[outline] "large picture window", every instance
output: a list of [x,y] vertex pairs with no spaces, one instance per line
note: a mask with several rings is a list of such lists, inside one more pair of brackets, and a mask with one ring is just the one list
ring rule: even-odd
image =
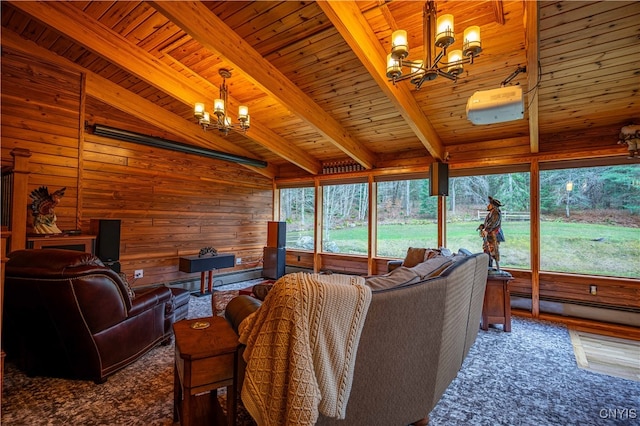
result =
[[292,249],[314,250],[314,227],[315,205],[315,193],[313,187],[305,187],[303,188],[285,188],[280,190],[280,220],[286,222],[286,247]]
[[640,164],[549,170],[540,171],[541,223],[541,270],[551,271],[634,278],[640,277]]
[[368,255],[368,202],[369,192],[367,183],[354,183],[356,184],[332,185],[323,186],[323,222],[322,251],[332,253],[357,254]]
[[478,226],[483,223],[486,216],[489,196],[499,200],[502,205],[502,229],[505,239],[500,245],[500,267],[519,268],[530,268],[530,183],[529,172],[510,173],[469,176],[451,178],[449,184],[449,195],[447,199],[447,222],[446,226],[447,234],[446,238],[448,247],[454,252],[461,248],[474,252],[482,252],[483,241],[479,233]]
[[384,181],[377,184],[377,256],[386,257],[404,258],[408,247],[437,247],[437,197],[429,197],[429,179],[414,179],[412,180]]

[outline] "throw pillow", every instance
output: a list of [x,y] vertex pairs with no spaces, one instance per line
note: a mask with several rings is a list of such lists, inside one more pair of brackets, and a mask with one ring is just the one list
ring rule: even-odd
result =
[[264,301],[267,295],[272,288],[273,287],[273,283],[270,283],[266,284],[257,284],[252,287],[252,292],[256,298],[260,300],[260,301]]
[[417,248],[409,247],[403,264],[404,267],[410,268],[424,261],[425,257],[425,253],[427,249],[423,248]]
[[131,287],[128,281],[126,274],[122,272],[118,273],[118,274],[124,284],[128,294],[130,298],[130,300],[134,300],[135,296],[135,293]]
[[440,255],[440,251],[439,250],[431,249],[427,249],[425,252],[425,256],[423,260],[427,260],[435,257]]
[[365,284],[369,286],[372,290],[372,291],[388,289],[413,283],[419,281],[420,277],[412,269],[402,266],[395,269],[390,273],[383,275],[369,277],[365,279]]
[[458,252],[458,254],[462,254],[467,256],[471,256],[473,253],[470,251],[464,248],[460,248]]
[[439,275],[442,271],[452,263],[452,259],[450,257],[442,256],[437,256],[429,259],[411,268],[415,273],[423,279]]

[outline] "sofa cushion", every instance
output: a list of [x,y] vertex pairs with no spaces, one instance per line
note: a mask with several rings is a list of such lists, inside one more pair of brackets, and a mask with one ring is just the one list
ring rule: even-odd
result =
[[374,291],[388,289],[413,283],[420,280],[420,276],[413,270],[404,266],[401,266],[386,274],[366,278],[365,283]]
[[411,268],[421,279],[423,279],[439,275],[446,268],[453,263],[452,257],[441,256],[437,256],[429,259]]

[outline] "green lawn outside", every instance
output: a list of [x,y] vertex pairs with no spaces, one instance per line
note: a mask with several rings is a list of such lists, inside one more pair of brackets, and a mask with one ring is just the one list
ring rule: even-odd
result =
[[[556,222],[541,222],[541,270],[620,277],[640,278],[640,228],[627,227],[616,225]],[[421,223],[417,224],[386,224],[378,226],[378,256],[402,258],[408,247],[435,247],[437,243],[437,229],[435,223]],[[502,224],[506,240],[501,246],[501,267],[530,269],[530,223],[526,221],[510,221]],[[477,232],[479,222],[456,222],[447,224],[447,245],[453,252],[463,247],[473,252],[482,251],[482,241]],[[336,244],[340,253],[367,255],[367,226],[356,226],[331,231],[329,240]],[[296,236],[288,234],[289,245],[293,247],[299,235],[312,235],[308,233],[301,233]]]

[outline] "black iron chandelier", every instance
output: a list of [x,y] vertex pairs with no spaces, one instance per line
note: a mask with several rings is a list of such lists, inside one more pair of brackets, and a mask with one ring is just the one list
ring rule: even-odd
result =
[[[212,122],[210,113],[206,109],[204,103],[196,103],[194,107],[194,115],[198,122],[205,131],[211,128],[216,128],[226,136],[232,128],[233,130],[235,127],[227,113],[228,99],[228,93],[226,85],[226,79],[231,77],[231,71],[223,68],[219,70],[219,75],[224,79],[220,87],[219,98],[214,100],[214,106],[213,113],[216,117]],[[238,130],[244,133],[250,128],[250,119],[248,107],[244,105],[240,105],[238,111]]]
[[[387,63],[386,76],[395,84],[400,81],[409,80],[419,90],[424,82],[434,80],[438,75],[455,81],[462,72],[464,64],[473,64],[474,59],[482,51],[479,26],[470,26],[465,29],[462,49],[451,50],[447,54],[447,49],[455,43],[453,15],[449,14],[436,17],[436,2],[431,0],[425,3],[423,13],[424,60],[413,61],[405,59],[410,54],[406,30],[395,30],[392,35],[391,51],[387,57]],[[433,53],[433,48],[440,48],[438,53],[434,58]],[[410,69],[408,73],[402,73],[405,67]]]

